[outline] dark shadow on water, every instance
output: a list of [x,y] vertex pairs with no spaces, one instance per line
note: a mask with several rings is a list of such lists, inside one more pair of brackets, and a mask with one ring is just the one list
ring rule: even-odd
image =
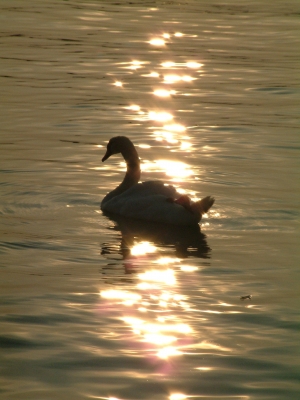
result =
[[[130,256],[130,248],[138,241],[147,241],[151,242],[157,246],[167,247],[171,249],[174,248],[176,257],[181,258],[186,258],[190,256],[200,258],[210,258],[211,248],[207,245],[206,235],[201,232],[199,225],[183,227],[137,220],[132,219],[105,213],[103,214],[115,223],[113,230],[120,231],[122,236],[120,247],[120,252],[125,260]],[[116,253],[115,244],[103,243],[101,255]]]

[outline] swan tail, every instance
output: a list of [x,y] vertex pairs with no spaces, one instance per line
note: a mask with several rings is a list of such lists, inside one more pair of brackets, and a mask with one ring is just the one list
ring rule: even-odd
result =
[[200,213],[200,215],[207,213],[212,206],[214,204],[215,200],[213,197],[209,196],[206,197],[192,204],[192,207],[195,212]]

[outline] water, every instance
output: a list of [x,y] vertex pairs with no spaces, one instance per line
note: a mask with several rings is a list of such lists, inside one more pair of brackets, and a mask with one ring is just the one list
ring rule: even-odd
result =
[[[253,1],[217,3],[188,0],[183,2],[33,1],[2,0],[1,5],[1,169],[1,318],[0,345],[1,351],[0,398],[7,399],[167,399],[299,399],[299,275],[298,271],[299,165],[299,56],[299,5],[297,1]],[[116,156],[101,164],[107,141],[114,135],[128,135],[137,146],[143,165],[143,180],[161,179],[196,197],[215,195],[217,204],[203,221],[201,231],[178,230],[121,220],[113,221],[98,210],[101,199],[120,182],[125,169],[122,159]],[[251,295],[251,300],[239,297]]]

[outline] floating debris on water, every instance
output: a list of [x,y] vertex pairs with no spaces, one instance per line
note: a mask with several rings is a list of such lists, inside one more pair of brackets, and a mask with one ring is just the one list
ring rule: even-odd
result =
[[240,299],[243,300],[249,299],[250,301],[252,299],[252,295],[248,295],[244,296],[241,296]]

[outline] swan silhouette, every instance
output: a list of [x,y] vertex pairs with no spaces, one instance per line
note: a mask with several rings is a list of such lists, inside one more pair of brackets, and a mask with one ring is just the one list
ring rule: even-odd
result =
[[197,202],[193,202],[188,196],[179,194],[174,187],[170,185],[166,185],[160,181],[149,181],[138,183],[141,175],[140,162],[136,149],[130,139],[124,136],[117,136],[110,139],[108,144],[106,153],[102,159],[102,163],[114,154],[121,153],[127,165],[127,170],[124,178],[120,185],[105,196],[101,203],[101,210],[110,213],[136,219],[182,226],[191,226],[199,223],[203,214],[207,212],[216,200],[212,197],[208,196]]

